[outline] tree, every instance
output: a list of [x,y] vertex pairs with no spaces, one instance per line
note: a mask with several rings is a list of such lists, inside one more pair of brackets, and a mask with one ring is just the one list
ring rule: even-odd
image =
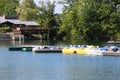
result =
[[38,18],[40,25],[41,23],[41,26],[48,29],[49,28],[50,30],[53,26],[54,28],[54,12],[55,6],[55,2],[51,3],[50,1],[44,2],[46,1],[39,1],[39,3],[38,7],[39,13],[38,12],[39,18]]
[[[99,0],[95,1],[95,0],[88,1],[90,0],[84,0],[86,1],[82,0],[84,1],[82,3],[84,4],[80,7],[82,8],[81,13],[83,15],[80,15],[80,21],[82,24],[81,23],[82,27],[81,25],[81,30],[83,33],[82,34],[84,35],[83,39],[88,40],[94,40],[98,39],[98,40],[102,37],[103,33],[102,35],[102,30],[101,28],[99,16],[97,12],[97,11],[100,6],[99,2],[100,4]],[[101,34],[99,34],[100,32]]]
[[119,15],[116,11],[117,10],[116,7],[118,3],[117,0],[116,1],[108,0],[93,0],[89,1],[91,0],[86,1],[86,0],[85,1],[83,0],[85,5],[83,5],[82,9],[83,9],[82,11],[83,15],[81,17],[84,19],[79,21],[83,22],[83,32],[84,32],[83,34],[85,35],[85,39],[90,40],[97,40],[95,39],[100,40],[111,39],[115,39],[117,34],[118,34],[118,30],[119,26],[118,27],[119,22],[119,18],[118,14]]
[[15,15],[16,13],[15,8],[16,10],[16,8],[19,4],[19,0],[0,0],[0,16],[5,15],[5,14],[8,15]]
[[34,0],[22,0],[22,1],[18,7],[17,7],[16,11],[19,17],[19,19],[24,20],[36,20],[37,14],[37,8],[35,2],[34,4]]
[[57,35],[58,27],[59,26],[57,20],[58,22],[59,15],[55,14],[54,15],[55,6],[55,2],[48,1],[44,2],[46,1],[42,1],[40,0],[39,2],[38,9],[39,13],[38,11],[38,22],[42,28],[47,29],[50,31],[50,38],[56,37],[55,36],[56,33]]
[[100,15],[101,25],[102,29],[108,38],[112,40],[116,40],[118,35],[116,35],[120,32],[118,31],[119,29],[120,21],[119,17],[120,19],[120,14],[117,7],[119,3],[118,2],[117,0],[116,1],[112,1],[105,3],[107,2],[103,2],[98,10],[98,14]]
[[79,19],[80,15],[79,17],[80,12],[79,14],[80,7],[79,4],[80,6],[80,1],[78,0],[74,1],[76,0],[67,0],[63,1],[59,2],[59,3],[64,5],[62,17],[62,22],[59,33],[61,33],[59,34],[63,36],[63,39],[67,40],[67,39],[71,40],[81,38],[80,35],[80,26],[79,21],[80,23]]
[[[63,34],[63,33],[65,34],[64,37],[66,37],[68,39],[77,39],[79,37],[86,40],[95,40],[116,39],[119,33],[120,34],[118,30],[119,30],[120,20],[119,15],[120,17],[119,8],[119,0],[78,0],[74,1],[70,0],[64,0],[68,3],[66,8],[66,4],[63,11],[62,24],[60,28],[60,33]],[[70,5],[71,3],[73,4],[72,6]],[[65,4],[67,3],[63,3]]]

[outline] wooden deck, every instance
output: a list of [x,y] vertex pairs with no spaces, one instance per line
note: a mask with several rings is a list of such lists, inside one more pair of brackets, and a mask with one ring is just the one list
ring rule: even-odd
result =
[[[26,28],[22,28],[20,29],[13,29],[13,35],[12,39],[15,39],[20,40],[25,38],[28,39],[45,39],[49,40],[49,34],[50,34],[48,29],[32,28],[30,28],[24,29]],[[33,35],[40,35],[36,37],[36,36]],[[43,35],[48,35],[46,36]]]
[[25,34],[29,33],[34,34],[48,34],[49,32],[49,30],[47,29],[22,29],[18,30],[14,29],[13,31],[14,33]]

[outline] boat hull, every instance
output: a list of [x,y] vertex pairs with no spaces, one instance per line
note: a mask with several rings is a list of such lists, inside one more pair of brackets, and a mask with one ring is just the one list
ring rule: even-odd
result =
[[105,51],[107,52],[103,52],[102,55],[105,56],[120,56],[120,51],[115,52],[111,51]]
[[62,53],[62,49],[40,49],[38,50],[34,50],[35,53]]

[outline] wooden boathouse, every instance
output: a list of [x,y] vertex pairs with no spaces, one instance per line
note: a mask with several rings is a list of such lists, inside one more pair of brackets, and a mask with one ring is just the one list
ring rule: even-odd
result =
[[9,30],[4,32],[6,33],[7,32],[8,34],[8,31],[10,35],[12,40],[16,40],[29,39],[41,39],[46,38],[44,39],[49,39],[49,31],[47,29],[43,29],[39,27],[39,24],[34,21],[22,21],[14,17],[8,16],[4,15],[6,16],[0,17],[0,28],[9,27]]

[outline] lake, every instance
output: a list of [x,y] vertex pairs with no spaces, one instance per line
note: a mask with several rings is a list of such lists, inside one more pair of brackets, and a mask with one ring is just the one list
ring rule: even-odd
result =
[[[13,51],[9,51],[7,47],[14,44],[7,41],[6,43],[4,40],[4,43],[0,42],[1,46],[0,47],[0,80],[120,80],[120,57],[100,56],[89,56],[73,54],[74,55],[64,55],[60,53],[48,53],[36,54],[32,52]],[[28,44],[30,43],[25,43]],[[33,43],[35,43],[34,41]],[[37,45],[37,42],[36,43]]]

